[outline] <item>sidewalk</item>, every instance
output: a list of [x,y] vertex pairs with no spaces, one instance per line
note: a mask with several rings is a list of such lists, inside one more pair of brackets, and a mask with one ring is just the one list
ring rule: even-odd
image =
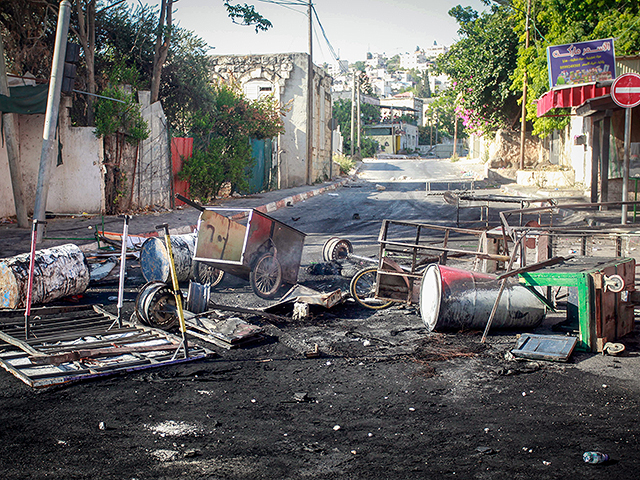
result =
[[[38,250],[69,243],[80,245],[83,250],[94,250],[98,247],[95,237],[96,228],[107,232],[122,233],[123,227],[123,219],[117,216],[103,216],[97,215],[59,215],[55,218],[47,219],[45,239],[36,246]],[[350,180],[348,176],[317,185],[303,186],[239,197],[232,197],[218,200],[212,206],[228,208],[254,208],[267,214],[286,206],[294,204],[338,188]],[[183,234],[192,232],[197,222],[200,212],[187,205],[175,209],[134,215],[129,224],[129,235],[158,236],[156,226],[167,223],[171,234]],[[31,229],[19,229],[15,223],[9,224],[0,224],[0,259],[30,252]],[[242,218],[242,214],[233,218]]]

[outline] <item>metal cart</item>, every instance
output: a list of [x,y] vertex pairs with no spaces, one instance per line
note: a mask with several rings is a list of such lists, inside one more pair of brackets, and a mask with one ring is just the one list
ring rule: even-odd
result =
[[201,213],[198,224],[198,231],[194,259],[249,281],[255,294],[262,298],[273,299],[284,284],[294,285],[297,281],[305,234],[255,209],[231,209],[204,207]]

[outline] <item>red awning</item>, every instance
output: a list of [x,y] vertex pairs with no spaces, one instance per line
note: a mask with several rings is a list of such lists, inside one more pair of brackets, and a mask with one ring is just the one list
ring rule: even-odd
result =
[[610,94],[610,84],[597,83],[593,83],[553,89],[547,92],[537,100],[537,116],[541,117],[554,108],[573,107],[579,106],[589,99]]

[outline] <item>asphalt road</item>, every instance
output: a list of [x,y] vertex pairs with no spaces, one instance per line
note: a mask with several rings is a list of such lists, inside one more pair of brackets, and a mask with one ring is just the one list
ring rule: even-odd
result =
[[[322,246],[332,235],[347,239],[354,245],[354,253],[365,256],[374,256],[378,250],[377,240],[382,220],[409,220],[445,226],[455,226],[456,213],[455,208],[443,201],[442,193],[449,187],[455,187],[466,181],[470,181],[479,168],[477,164],[452,163],[440,160],[416,159],[382,160],[366,159],[359,170],[356,181],[350,182],[335,192],[318,196],[292,206],[270,213],[273,217],[306,233],[303,263],[319,262],[322,258]],[[426,180],[433,180],[431,193],[426,191]]]
[[[220,356],[208,360],[137,372],[36,392],[5,371],[0,377],[0,474],[1,478],[200,479],[368,479],[566,479],[637,478],[639,433],[638,414],[638,336],[625,339],[628,353],[620,358],[588,354],[574,355],[568,364],[514,361],[505,355],[514,345],[516,332],[491,334],[488,343],[480,343],[480,332],[428,333],[415,309],[400,304],[375,312],[348,302],[300,321],[289,318],[275,323],[281,333],[253,346],[228,351],[214,348]],[[438,195],[426,195],[423,179],[432,172],[440,178],[465,172],[462,165],[422,160],[410,174],[411,162],[365,162],[359,178],[341,189],[273,212],[272,216],[308,234],[302,267],[321,260],[320,248],[331,235],[352,240],[357,254],[377,254],[377,235],[383,218],[453,225],[456,211]],[[245,283],[224,280],[213,301],[236,306],[264,306]],[[84,302],[108,301],[104,308],[114,313],[116,282],[89,289]],[[302,268],[300,282],[319,288],[348,284],[348,278],[332,275],[313,278]],[[141,284],[138,264],[130,262],[125,310],[128,315]],[[599,450],[612,456],[607,465],[586,465],[581,458],[586,450]],[[306,358],[289,345],[295,343],[319,344],[320,358]],[[259,322],[259,317],[248,316],[248,321]]]

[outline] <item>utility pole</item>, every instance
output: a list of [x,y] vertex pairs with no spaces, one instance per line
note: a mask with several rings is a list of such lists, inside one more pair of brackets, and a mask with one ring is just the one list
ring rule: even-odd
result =
[[360,75],[358,75],[357,82],[357,86],[356,84],[357,89],[356,93],[357,97],[356,103],[357,109],[357,154],[360,155],[361,153],[361,94]]
[[42,226],[45,219],[45,211],[52,165],[56,151],[54,142],[58,116],[67,40],[71,5],[69,0],[62,0],[59,7],[57,29],[47,103],[43,133],[43,139],[39,171],[36,189],[36,197],[34,211],[34,219],[38,220],[37,242],[42,241],[43,231]]
[[[7,113],[2,115],[2,119],[7,147],[7,153],[16,214],[18,227],[25,228],[29,226],[26,203],[24,196],[23,180],[20,162],[18,130],[14,113]],[[0,34],[0,93],[6,96],[10,96],[6,72],[6,68],[4,54],[4,48],[2,36]]]
[[307,182],[310,186],[312,182],[313,162],[313,92],[313,53],[312,30],[312,1],[308,0],[308,42],[309,46],[308,67],[307,97]]
[[356,116],[355,112],[356,108],[355,104],[356,100],[356,74],[354,69],[352,85],[351,106],[350,144],[351,148],[351,156],[355,155],[355,134],[356,122],[355,118]]
[[[527,76],[526,66],[525,66],[523,78],[522,112],[521,115],[521,128],[520,151],[520,163],[519,167],[522,171],[525,167],[525,151],[526,129],[526,114],[527,92],[527,85],[528,81]],[[525,50],[528,50],[529,46],[530,32],[529,24],[530,20],[530,0],[527,0],[526,22],[525,43]]]

